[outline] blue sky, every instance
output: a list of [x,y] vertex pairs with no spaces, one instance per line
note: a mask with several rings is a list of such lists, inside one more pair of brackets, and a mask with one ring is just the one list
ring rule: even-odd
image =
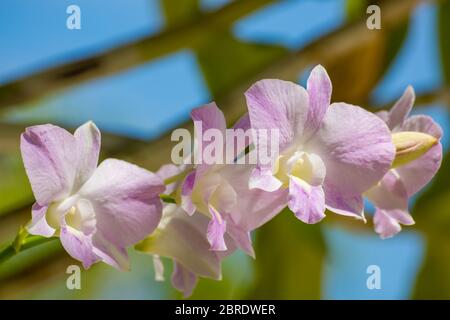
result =
[[[106,78],[92,81],[50,97],[43,103],[28,105],[26,110],[14,111],[7,115],[8,121],[49,121],[74,126],[92,119],[104,130],[143,139],[153,138],[189,118],[189,110],[210,100],[211,96],[192,52],[185,50],[156,60],[134,69]],[[40,1],[4,0],[0,4],[0,60],[0,84],[41,69],[95,53],[159,31],[164,25],[157,0],[128,0],[124,11],[123,1],[79,0]],[[330,252],[324,272],[324,298],[407,298],[423,256],[424,245],[422,238],[411,229],[392,240],[381,241],[377,236],[352,234],[340,229],[327,228],[325,234]],[[232,30],[238,38],[248,41],[278,44],[291,49],[300,48],[319,36],[337,28],[345,21],[344,0],[303,1],[299,0],[275,4],[239,21]],[[424,4],[415,12],[405,45],[389,71],[374,91],[373,97],[376,102],[383,103],[398,98],[409,83],[420,93],[437,88],[442,84],[435,28],[436,11],[433,5]],[[367,264],[379,264],[383,271],[383,288],[379,291],[369,291],[365,286]],[[76,3],[82,8],[82,29],[69,31],[65,26],[67,5]],[[448,114],[442,106],[434,105],[423,111],[434,117],[446,131],[449,127]],[[222,0],[202,1],[204,10],[213,10],[227,2]],[[448,148],[448,139],[445,135],[444,144]]]

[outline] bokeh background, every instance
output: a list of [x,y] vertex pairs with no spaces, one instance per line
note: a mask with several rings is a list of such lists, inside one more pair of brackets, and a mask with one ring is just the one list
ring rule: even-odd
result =
[[[19,135],[27,125],[50,122],[72,129],[88,120],[94,120],[104,134],[103,157],[112,156],[128,160],[152,170],[169,161],[171,144],[167,134],[176,127],[189,127],[189,110],[215,99],[231,123],[245,112],[243,92],[256,80],[269,77],[295,81],[303,84],[310,69],[317,63],[323,64],[329,72],[334,84],[333,101],[346,101],[373,110],[390,107],[408,85],[412,83],[418,96],[414,112],[431,115],[444,129],[443,145],[446,154],[448,146],[450,87],[450,1],[380,0],[299,0],[295,1],[247,0],[1,0],[0,5],[0,244],[13,240],[19,226],[30,218],[30,208],[33,198],[19,155]],[[305,225],[286,211],[254,233],[257,260],[253,260],[239,252],[224,260],[222,282],[201,279],[192,298],[367,299],[450,298],[450,160],[445,156],[442,168],[429,187],[412,200],[411,207],[416,224],[392,239],[382,240],[373,232],[371,221],[367,225],[331,214],[318,225]],[[166,261],[166,282],[154,282],[152,257],[131,250],[132,272],[122,273],[100,263],[82,273],[82,289],[70,291],[66,287],[66,267],[77,263],[68,256],[56,241],[22,253],[0,266],[0,298],[53,299],[169,299],[182,297],[170,285],[171,264]],[[368,4],[378,4],[381,8],[382,30],[369,30],[366,26]],[[81,7],[81,30],[68,30],[66,9],[71,3]],[[368,265],[378,265],[381,270],[381,290],[369,290],[366,285]],[[373,209],[367,205],[367,216]]]

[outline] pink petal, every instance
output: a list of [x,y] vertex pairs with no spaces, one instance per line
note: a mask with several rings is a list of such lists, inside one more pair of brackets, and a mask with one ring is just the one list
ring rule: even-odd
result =
[[187,298],[192,295],[193,290],[197,283],[197,276],[182,265],[174,260],[174,269],[172,275],[172,283],[175,288],[183,293],[183,298]]
[[164,191],[164,186],[160,178],[151,172],[129,163],[114,159],[108,159],[103,161],[79,192],[80,196],[89,200],[94,208],[97,223],[96,227],[103,235],[106,240],[121,248],[131,245],[143,239],[156,228],[161,218],[162,205],[158,195]]
[[218,251],[226,251],[227,247],[225,243],[224,235],[226,230],[226,221],[222,218],[220,214],[215,208],[210,205],[209,208],[211,215],[211,219],[208,225],[207,234],[207,239],[211,246],[211,250]]
[[101,230],[98,230],[94,235],[92,240],[93,244],[93,251],[104,263],[108,264],[121,271],[129,271],[130,269],[129,257],[125,248],[117,245],[107,238],[105,236]]
[[96,126],[93,122],[88,122],[81,126],[75,131],[74,135],[77,145],[77,149],[78,155],[80,160],[78,165],[77,176],[76,189],[82,186],[82,184],[88,180],[95,170],[97,166],[99,157],[101,142],[101,136],[100,132]]
[[297,218],[306,223],[311,224],[317,223],[325,217],[325,198],[322,186],[312,186],[295,177],[290,178],[289,188],[288,207],[293,211]]
[[407,211],[408,209],[408,195],[404,185],[400,177],[391,169],[383,178],[380,182],[365,193],[368,199],[378,208],[385,210],[392,210],[397,209]]
[[358,219],[365,220],[364,215],[364,204],[363,197],[359,194],[355,194],[347,193],[340,188],[335,186],[330,183],[327,183],[323,185],[324,188],[326,209],[342,215],[354,217]]
[[46,213],[49,206],[42,206],[35,202],[32,207],[32,219],[31,223],[27,228],[28,232],[33,235],[38,235],[46,237],[52,237],[56,230],[49,225],[46,219]]
[[224,133],[226,128],[226,123],[224,115],[222,111],[217,107],[216,103],[213,102],[198,108],[193,109],[191,112],[191,116],[194,121],[202,121],[202,128],[203,132],[209,129],[218,129]]
[[[434,146],[424,155],[412,162],[396,169],[396,170],[407,190],[408,196],[412,196],[430,182],[440,167],[442,160],[442,146],[440,142]],[[426,133],[432,135],[438,139],[442,136],[442,129],[430,117],[421,115],[422,116],[413,116],[407,119],[401,129],[403,131],[416,131]]]
[[281,188],[282,182],[272,175],[272,167],[262,166],[258,166],[253,169],[249,178],[248,184],[250,189],[259,189],[264,191],[271,192],[275,191]]
[[64,248],[73,258],[78,260],[82,262],[84,268],[87,269],[100,258],[93,252],[92,237],[91,235],[88,236],[79,231],[74,229],[69,226],[62,226],[60,233],[60,239],[62,244]]
[[50,203],[53,201],[62,199],[68,195],[72,189],[75,179],[78,160],[77,147],[75,138],[67,131],[59,127],[47,124],[27,128],[21,137],[21,150],[25,168],[35,197],[38,203],[42,205]]
[[234,222],[231,217],[227,219],[227,233],[234,241],[238,248],[242,249],[242,250],[250,256],[254,258],[255,258],[255,253],[252,244],[251,238],[250,236],[250,232],[246,231],[241,228],[235,223]]
[[158,232],[151,235],[148,242],[145,239],[142,244],[138,245],[138,249],[147,252],[171,258],[177,261],[196,274],[200,276],[216,279],[221,279],[221,259],[219,256],[219,252],[210,250],[210,245],[206,237],[207,229],[210,219],[202,214],[195,214],[191,216],[186,215],[183,210],[175,205],[166,205],[163,219],[169,221],[165,224],[162,224]]
[[192,201],[192,193],[195,185],[196,177],[196,171],[194,170],[186,176],[182,184],[181,189],[181,206],[185,212],[189,214],[187,215],[192,215],[194,214],[196,210],[196,206],[195,205]]
[[415,96],[414,89],[410,86],[408,86],[401,98],[394,105],[389,112],[388,118],[386,123],[391,130],[398,126],[401,126],[406,119],[410,112],[413,106],[415,100]]
[[230,214],[234,223],[242,230],[251,231],[259,227],[267,222],[280,212],[286,206],[287,198],[287,189],[282,188],[273,192],[267,192],[260,189],[249,189],[248,182],[250,174],[253,170],[252,166],[244,165],[224,166],[220,171],[220,175],[227,180],[234,190],[237,195],[237,202]]
[[309,106],[309,99],[308,94],[304,88],[294,83],[286,81],[270,79],[271,80],[262,80],[255,83],[245,94],[249,111],[250,120],[253,129],[278,129],[280,133],[279,149],[282,150],[294,142],[294,139],[302,135],[307,118]]
[[319,129],[328,107],[330,106],[332,91],[332,83],[325,69],[321,65],[317,65],[312,71],[308,79],[307,85],[307,89],[309,96],[309,107],[306,125],[306,130],[310,136]]
[[[324,185],[326,204],[329,208],[334,208],[342,214],[361,215],[360,206],[362,201],[361,194],[379,181],[390,168],[395,155],[395,149],[392,143],[390,131],[381,119],[375,115],[359,107],[341,103],[336,103],[331,105],[326,114],[321,128],[308,144],[314,153],[318,154],[325,164],[326,168],[326,174]],[[345,204],[345,200],[352,203]]]
[[376,209],[375,213],[374,218],[375,231],[384,239],[392,237],[401,231],[401,227],[400,223],[407,225],[415,224],[412,218],[407,211],[397,210],[388,210]]

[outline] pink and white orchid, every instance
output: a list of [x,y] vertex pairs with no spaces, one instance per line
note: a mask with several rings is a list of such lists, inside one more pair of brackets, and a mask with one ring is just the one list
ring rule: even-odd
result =
[[[200,212],[210,218],[207,231],[207,238],[213,250],[224,251],[228,249],[223,236],[227,234],[235,241],[236,245],[250,255],[255,256],[251,243],[250,232],[268,221],[284,207],[285,194],[282,190],[272,193],[261,190],[249,190],[248,185],[248,179],[254,166],[241,164],[202,164],[197,165],[186,177],[181,186],[181,207],[190,215]],[[226,123],[223,112],[213,103],[193,110],[191,114],[194,121],[201,121],[204,130],[213,128],[219,130],[225,136]],[[250,129],[247,114],[235,125],[233,129]],[[225,150],[232,148],[237,157],[243,150],[234,149],[234,144],[224,146]],[[208,147],[208,143],[202,142],[202,149],[196,152],[201,152]],[[199,138],[196,131],[197,140]]]
[[86,269],[99,260],[123,270],[129,268],[127,247],[143,239],[156,228],[161,218],[162,206],[159,194],[165,189],[162,180],[153,173],[121,160],[107,159],[97,167],[101,141],[100,133],[94,123],[88,122],[77,129],[73,135],[61,128],[50,124],[28,127],[21,137],[21,151],[25,167],[36,201],[32,209],[32,220],[27,228],[30,234],[47,237],[59,236],[64,249],[74,258],[82,262]]
[[[373,114],[357,106],[341,103],[330,104],[332,89],[332,84],[325,69],[319,65],[312,70],[307,83],[307,89],[294,83],[280,80],[261,80],[254,84],[245,94],[248,106],[251,125],[253,129],[278,129],[280,133],[279,145],[280,155],[268,164],[259,164],[252,172],[249,183],[251,189],[260,189],[270,192],[286,189],[289,193],[287,203],[289,207],[301,221],[308,223],[316,223],[324,218],[326,208],[336,213],[364,219],[363,193],[380,180],[388,172],[395,155],[395,150],[389,129],[383,121]],[[272,142],[254,137],[253,142],[257,148],[265,147]]]
[[[156,231],[147,238],[134,247],[138,250],[153,255],[155,274],[155,280],[162,281],[165,279],[164,274],[164,266],[161,260],[162,256],[173,260],[173,270],[171,279],[174,287],[183,293],[184,297],[189,297],[196,285],[199,277],[212,278],[210,279],[220,280],[222,276],[221,271],[221,263],[224,258],[234,252],[236,248],[234,242],[229,236],[225,235],[224,241],[228,249],[225,251],[220,251],[210,250],[210,244],[207,238],[207,231],[210,220],[207,216],[198,212],[191,216],[187,215],[185,211],[180,207],[174,204],[164,204],[163,215],[161,221]],[[168,164],[161,167],[156,174],[164,180],[177,175],[187,168],[183,166],[177,166]],[[173,194],[181,183],[179,181],[166,185],[165,194]]]
[[383,111],[378,113],[379,117],[385,121],[392,133],[399,133],[403,132],[409,134],[416,132],[423,133],[430,136],[432,140],[421,141],[421,145],[428,144],[426,152],[418,158],[401,165],[396,166],[387,173],[379,183],[365,193],[367,197],[376,207],[374,218],[375,231],[383,238],[390,238],[402,230],[400,224],[407,225],[411,225],[415,223],[408,211],[408,199],[424,187],[433,177],[439,169],[442,159],[442,146],[439,140],[442,135],[442,131],[438,124],[430,117],[423,115],[408,116],[413,106],[415,98],[415,94],[412,87],[408,87],[401,98],[395,104],[390,111]]

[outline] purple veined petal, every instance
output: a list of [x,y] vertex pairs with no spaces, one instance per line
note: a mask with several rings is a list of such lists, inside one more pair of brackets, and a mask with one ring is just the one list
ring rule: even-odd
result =
[[235,223],[234,222],[231,217],[227,217],[227,233],[233,240],[237,246],[237,247],[241,249],[246,253],[253,258],[255,258],[255,253],[253,248],[249,230],[248,232],[242,229]]
[[307,89],[309,96],[309,107],[305,131],[310,135],[317,131],[320,127],[324,116],[331,102],[332,88],[332,83],[326,71],[323,66],[319,65],[312,70],[307,82]]
[[405,91],[401,98],[396,102],[389,112],[388,119],[386,123],[391,130],[398,126],[401,126],[408,116],[413,106],[415,99],[415,95],[414,90],[412,86],[408,86]]
[[217,129],[223,132],[225,132],[226,127],[226,123],[224,115],[222,111],[217,107],[216,103],[212,102],[201,107],[193,109],[191,112],[191,116],[193,121],[202,121],[202,128],[203,132],[209,129]]
[[165,280],[164,275],[164,265],[161,259],[158,255],[153,255],[153,263],[155,275],[155,281],[163,281]]
[[320,221],[325,217],[325,198],[322,186],[312,186],[301,180],[295,177],[290,177],[289,189],[288,206],[292,212],[293,211],[297,218],[305,223],[312,224],[318,223]]
[[[440,167],[442,160],[442,146],[439,142],[419,158],[403,166],[396,168],[396,170],[407,190],[408,196],[412,196],[430,182]],[[439,139],[442,135],[442,129],[429,116],[418,115],[420,116],[413,116],[407,119],[401,129],[403,131],[416,131],[429,134]]]
[[186,298],[190,297],[197,283],[197,276],[175,260],[174,261],[174,267],[171,280],[172,284],[175,288],[183,293],[183,297]]
[[[307,118],[309,106],[309,99],[308,94],[304,88],[294,83],[286,81],[271,79],[257,81],[245,94],[252,128],[257,130],[264,129],[275,129],[279,130],[279,149],[282,150],[291,145],[294,141],[302,135]],[[259,148],[259,140],[256,147]],[[270,145],[267,147],[271,150]]]
[[219,251],[226,251],[227,247],[225,241],[224,235],[226,231],[226,220],[224,220],[218,211],[213,207],[209,204],[210,215],[211,213],[211,219],[208,225],[207,234],[207,239],[211,246],[210,250]]
[[98,230],[94,235],[92,240],[93,246],[93,252],[105,263],[121,271],[130,271],[130,264],[128,255],[126,249],[115,244],[105,237],[101,230]]
[[229,214],[236,225],[242,230],[251,231],[259,227],[269,221],[276,215],[286,206],[288,190],[283,187],[273,192],[267,192],[260,189],[249,189],[248,183],[250,175],[253,170],[253,166],[243,165],[229,165],[222,168],[219,172],[222,177],[228,181],[238,196],[236,204]]
[[202,214],[195,214],[191,216],[186,215],[182,209],[173,204],[165,205],[163,219],[158,230],[136,246],[136,249],[145,252],[174,259],[199,276],[206,277],[218,280],[221,278],[221,258],[218,254],[229,254],[229,252],[220,252],[210,250],[210,245],[206,237],[207,229],[210,219]]
[[442,136],[443,132],[441,127],[430,117],[425,115],[415,115],[408,118],[399,129],[398,131],[409,131],[420,132],[428,134],[439,140]]
[[364,214],[364,204],[363,197],[359,194],[352,194],[346,193],[341,191],[341,189],[329,183],[323,185],[325,196],[325,208],[333,212],[341,215],[354,217],[361,220],[366,221]]
[[258,189],[263,190],[268,192],[272,192],[277,190],[281,188],[282,182],[273,175],[271,166],[258,166],[252,169],[249,179],[248,184],[250,189]]
[[101,136],[100,132],[96,126],[91,120],[77,129],[74,134],[77,146],[77,151],[79,158],[79,163],[77,171],[77,176],[75,190],[82,186],[84,182],[86,182],[93,173],[97,167],[99,157],[101,142]]
[[35,202],[32,207],[32,219],[30,224],[27,228],[28,232],[33,235],[39,235],[45,237],[52,237],[55,233],[56,229],[49,225],[46,218],[46,213],[49,206],[42,206]]
[[366,197],[378,208],[385,210],[393,210],[397,209],[407,211],[408,209],[408,195],[404,185],[400,177],[395,170],[392,169],[385,175],[381,181],[370,189],[365,193]]
[[161,218],[162,210],[162,205],[159,195],[165,188],[161,179],[156,175],[144,169],[124,161],[113,159],[107,159],[101,163],[92,176],[79,191],[79,196],[90,201],[95,212],[97,230],[101,232],[105,240],[120,248],[125,248],[143,239],[156,228]]
[[86,235],[79,231],[68,226],[62,226],[60,233],[60,239],[62,244],[64,248],[73,258],[78,260],[82,262],[84,268],[88,269],[91,265],[99,260],[99,258],[94,252],[92,242],[92,235]]
[[[361,217],[362,211],[362,199],[361,194],[367,190],[381,179],[389,169],[395,156],[395,148],[392,142],[390,131],[382,120],[375,115],[359,107],[341,103],[334,103],[329,108],[324,118],[322,127],[310,141],[307,147],[320,156],[326,167],[326,175],[324,183],[324,188],[327,207],[338,213],[352,215]],[[346,200],[351,203],[345,204]]]
[[181,189],[181,206],[184,211],[190,216],[194,214],[197,208],[196,207],[192,200],[192,194],[194,189],[196,178],[196,171],[194,170],[186,176],[182,184]]
[[29,179],[35,197],[37,202],[42,205],[50,203],[62,199],[68,195],[72,189],[75,180],[78,158],[75,137],[65,130],[59,127],[48,124],[46,125],[40,125],[27,128],[21,136],[21,142],[20,146],[25,169]]
[[414,221],[407,211],[399,210],[385,210],[377,208],[375,212],[374,218],[374,222],[375,230],[383,239],[389,238],[394,236],[401,231],[401,227],[400,223],[406,225],[410,225],[414,224]]

